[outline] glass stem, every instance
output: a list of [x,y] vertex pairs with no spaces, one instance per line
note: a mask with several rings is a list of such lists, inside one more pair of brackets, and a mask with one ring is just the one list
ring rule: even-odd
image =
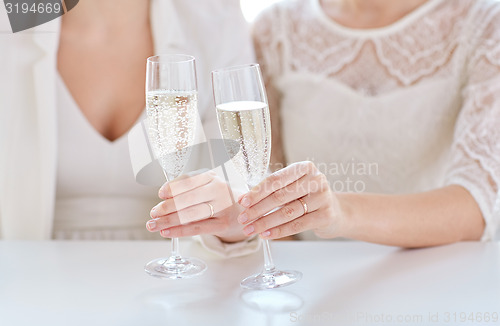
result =
[[[271,253],[270,247],[269,240],[265,239],[263,239],[264,263],[264,273],[267,273],[275,271],[275,267]],[[248,192],[253,186],[249,184],[248,184],[246,184]]]
[[[177,238],[172,238],[172,242],[171,255],[170,259],[175,259],[173,260],[178,261],[182,260],[182,258],[179,251],[179,239]],[[163,171],[166,181],[169,182],[169,178],[167,173],[163,168]]]
[[270,249],[269,240],[265,239],[263,240],[264,260],[264,271],[267,272],[271,272],[275,270],[275,266],[273,261]]
[[182,259],[182,258],[179,251],[179,239],[177,238],[172,238],[172,246],[171,257],[175,259],[177,261]]

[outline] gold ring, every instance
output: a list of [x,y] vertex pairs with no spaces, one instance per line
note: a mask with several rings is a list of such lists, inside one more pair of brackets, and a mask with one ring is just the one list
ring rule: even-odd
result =
[[304,200],[302,198],[298,198],[298,201],[302,204],[304,211],[303,215],[306,215],[308,212],[308,207]]
[[212,218],[213,217],[215,212],[214,213],[214,209],[213,205],[207,202],[205,203],[209,206],[210,210],[210,214],[209,218]]

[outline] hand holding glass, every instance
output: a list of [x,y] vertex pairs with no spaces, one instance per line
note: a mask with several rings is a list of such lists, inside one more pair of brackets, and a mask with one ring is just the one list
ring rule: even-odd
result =
[[[225,147],[228,154],[239,173],[243,176],[249,188],[253,187],[263,180],[268,169],[271,150],[271,130],[269,110],[263,82],[258,64],[253,64],[222,69],[212,72],[213,89],[218,121],[222,136],[226,140],[233,140]],[[295,271],[281,271],[275,268],[271,254],[268,240],[263,240],[265,261],[264,270],[259,274],[253,275],[241,281],[241,287],[249,289],[267,289],[285,286],[296,282],[301,279],[302,273]]]

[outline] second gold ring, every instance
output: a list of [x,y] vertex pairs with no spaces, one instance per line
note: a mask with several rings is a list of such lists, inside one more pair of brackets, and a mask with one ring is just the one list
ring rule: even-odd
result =
[[304,202],[303,198],[298,198],[298,201],[302,204],[304,211],[303,215],[306,215],[308,212],[308,207],[306,202],[305,204],[305,200]]
[[210,214],[209,218],[212,218],[213,217],[215,212],[214,209],[213,205],[207,202],[206,204],[209,206],[210,210]]

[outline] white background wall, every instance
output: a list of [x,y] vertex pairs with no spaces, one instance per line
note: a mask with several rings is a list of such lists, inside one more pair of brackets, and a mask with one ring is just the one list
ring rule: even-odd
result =
[[281,0],[240,0],[243,13],[247,21],[251,22],[257,15],[261,10],[274,3],[279,1]]

